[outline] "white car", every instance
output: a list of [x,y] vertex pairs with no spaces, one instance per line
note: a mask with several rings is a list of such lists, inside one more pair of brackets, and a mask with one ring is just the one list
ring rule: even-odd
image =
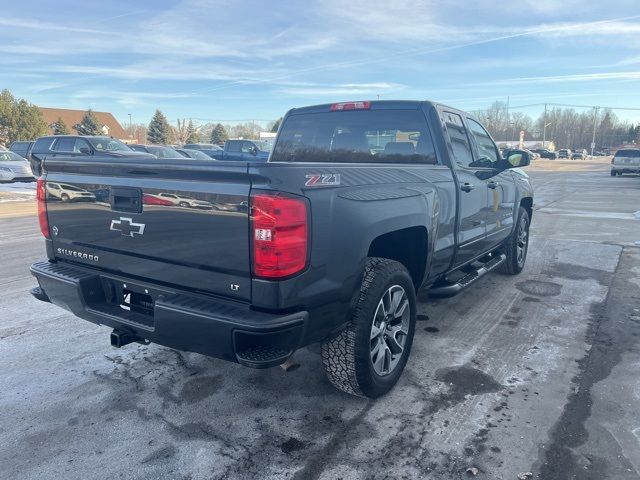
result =
[[210,209],[214,207],[210,202],[198,200],[194,198],[175,194],[165,193],[161,193],[156,196],[167,200],[178,206],[185,207],[195,208]]
[[80,201],[96,202],[96,196],[92,193],[84,189],[71,185],[61,183],[47,182],[46,185],[47,192],[50,196],[65,202]]
[[26,182],[30,182],[35,180],[33,173],[27,160],[15,153],[10,151],[0,151],[0,182],[4,183],[21,181]]
[[621,149],[616,152],[611,162],[611,176],[621,175],[627,173],[631,173],[640,174],[640,149],[627,148]]

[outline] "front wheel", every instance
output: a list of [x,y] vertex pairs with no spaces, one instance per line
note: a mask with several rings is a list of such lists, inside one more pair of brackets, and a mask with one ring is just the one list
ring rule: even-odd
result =
[[514,275],[521,272],[525,263],[528,250],[530,220],[529,215],[526,209],[520,206],[516,225],[514,230],[511,234],[506,243],[503,252],[507,257],[504,263],[500,266],[499,270],[503,273]]
[[614,177],[617,175],[617,172],[612,170],[611,172],[611,176]]
[[375,398],[383,395],[393,388],[401,375],[409,356],[414,335],[416,316],[416,302],[413,282],[406,268],[398,262],[381,258],[369,258],[366,263],[362,283],[351,312],[351,319],[346,328],[335,337],[324,342],[321,349],[323,365],[329,379],[336,388],[351,394],[371,398]]

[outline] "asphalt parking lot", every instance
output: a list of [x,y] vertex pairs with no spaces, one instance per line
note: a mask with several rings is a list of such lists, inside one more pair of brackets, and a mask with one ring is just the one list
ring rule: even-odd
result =
[[390,394],[374,402],[336,392],[324,376],[317,347],[297,352],[298,369],[287,372],[280,368],[258,371],[195,354],[177,352],[157,345],[131,345],[119,350],[109,347],[109,330],[77,319],[59,308],[33,300],[27,291],[35,284],[27,269],[32,261],[45,256],[36,218],[27,208],[21,215],[0,215],[0,392],[0,477],[15,479],[161,478],[182,479],[350,479],[449,478],[640,479],[640,267],[640,220],[632,214],[640,209],[640,176],[610,177],[606,162],[537,162],[529,171],[536,188],[528,263],[520,277],[491,274],[455,298],[436,300],[420,294],[419,321],[411,357],[402,379]]

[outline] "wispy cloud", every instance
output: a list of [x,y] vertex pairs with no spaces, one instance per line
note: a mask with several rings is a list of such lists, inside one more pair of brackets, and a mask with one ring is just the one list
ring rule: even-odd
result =
[[[265,9],[263,0],[181,0],[147,7],[144,2],[115,3],[105,12],[104,6],[69,0],[56,7],[35,0],[21,0],[22,5],[9,5],[0,22],[0,64],[4,66],[2,83],[19,94],[50,104],[92,105],[106,110],[124,105],[134,111],[166,105],[183,112],[194,109],[201,117],[211,116],[207,109],[227,109],[223,115],[236,117],[238,110],[286,109],[288,102],[325,98],[374,98],[378,93],[385,98],[475,98],[479,102],[499,96],[552,96],[601,88],[609,82],[617,87],[640,80],[633,66],[640,64],[640,15],[610,18],[612,12],[637,12],[637,0],[612,0],[603,4],[581,0],[524,0],[496,6],[495,1],[425,0],[408,4],[384,0],[317,0],[310,2],[284,0]],[[25,14],[33,4],[37,7],[33,14]],[[238,98],[252,98],[252,102],[238,102]]]
[[379,82],[381,83],[359,83],[337,84],[333,85],[329,84],[316,84],[285,86],[278,88],[279,92],[287,95],[304,96],[331,96],[354,95],[365,95],[388,94],[392,92],[398,92],[406,88],[406,85],[394,83]]
[[87,28],[83,28],[74,26],[29,19],[13,18],[0,18],[0,25],[8,27],[45,31],[57,31],[69,33],[86,33],[100,35],[115,35],[120,36],[121,34],[115,31],[110,31]]
[[489,82],[482,82],[470,84],[476,86],[499,85],[516,85],[539,84],[558,83],[581,82],[607,81],[616,80],[640,80],[640,71],[634,71],[632,72],[604,72],[584,74],[555,75],[551,76],[542,76],[522,77],[499,79]]

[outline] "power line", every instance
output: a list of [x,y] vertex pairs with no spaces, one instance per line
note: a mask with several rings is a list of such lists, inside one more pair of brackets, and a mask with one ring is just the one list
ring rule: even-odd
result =
[[543,103],[537,103],[510,107],[511,110],[515,109],[519,109],[545,105],[563,107],[579,108],[592,109],[597,107],[602,109],[611,110],[619,110],[636,111],[640,111],[640,107],[618,107],[604,106],[586,105],[568,104],[547,102]]

